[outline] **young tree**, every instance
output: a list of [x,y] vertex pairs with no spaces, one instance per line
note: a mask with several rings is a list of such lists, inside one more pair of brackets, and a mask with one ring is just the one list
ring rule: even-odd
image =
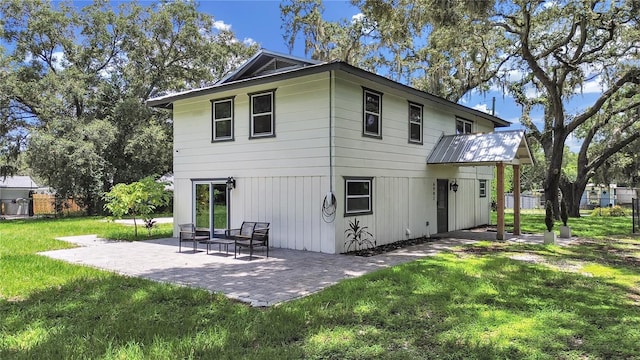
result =
[[135,230],[135,237],[137,237],[137,218],[143,218],[147,223],[156,208],[164,206],[168,204],[170,200],[170,193],[165,189],[168,183],[157,181],[151,176],[129,184],[117,184],[108,192],[103,195],[105,202],[105,209],[109,211],[115,217],[120,218],[125,215],[130,215],[133,217]]

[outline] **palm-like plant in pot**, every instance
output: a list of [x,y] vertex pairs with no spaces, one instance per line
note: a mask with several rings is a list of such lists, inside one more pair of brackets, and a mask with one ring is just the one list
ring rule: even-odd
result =
[[560,216],[563,223],[563,224],[560,228],[560,238],[570,238],[571,236],[571,230],[569,226],[567,225],[568,219],[568,215],[567,206],[564,198],[562,198],[560,205]]
[[554,223],[553,208],[552,202],[548,199],[545,204],[545,220],[546,230],[544,234],[544,244],[555,244],[556,240],[556,236],[553,230]]

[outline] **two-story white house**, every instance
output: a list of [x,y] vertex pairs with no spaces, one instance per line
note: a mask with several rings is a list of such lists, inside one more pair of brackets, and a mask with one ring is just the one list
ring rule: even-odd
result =
[[[318,62],[262,50],[231,74],[212,86],[151,99],[149,106],[172,108],[174,131],[174,224],[191,223],[210,230],[239,227],[244,220],[270,222],[270,246],[329,253],[340,253],[355,247],[346,237],[345,231],[357,220],[369,233],[377,245],[485,224],[490,222],[490,183],[493,177],[493,158],[484,162],[474,149],[487,142],[477,133],[487,133],[510,124],[499,118],[443,99],[342,62]],[[516,145],[507,151],[509,160],[530,156],[521,132],[506,132],[508,141]],[[491,139],[506,140],[494,134]],[[495,143],[484,152],[497,148]]]

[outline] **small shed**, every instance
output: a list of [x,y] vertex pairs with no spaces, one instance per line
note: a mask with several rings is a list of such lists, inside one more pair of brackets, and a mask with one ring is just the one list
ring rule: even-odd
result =
[[12,176],[10,177],[0,177],[0,215],[16,215],[29,216],[29,198],[30,192],[38,189],[38,186],[30,176]]

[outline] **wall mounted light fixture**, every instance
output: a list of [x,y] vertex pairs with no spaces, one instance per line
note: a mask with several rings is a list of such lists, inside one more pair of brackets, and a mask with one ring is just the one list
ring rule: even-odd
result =
[[454,193],[458,191],[459,186],[455,180],[454,181],[454,182],[450,184],[450,191],[451,189]]
[[236,180],[232,177],[228,177],[226,183],[228,191],[229,190],[233,190],[236,186]]

